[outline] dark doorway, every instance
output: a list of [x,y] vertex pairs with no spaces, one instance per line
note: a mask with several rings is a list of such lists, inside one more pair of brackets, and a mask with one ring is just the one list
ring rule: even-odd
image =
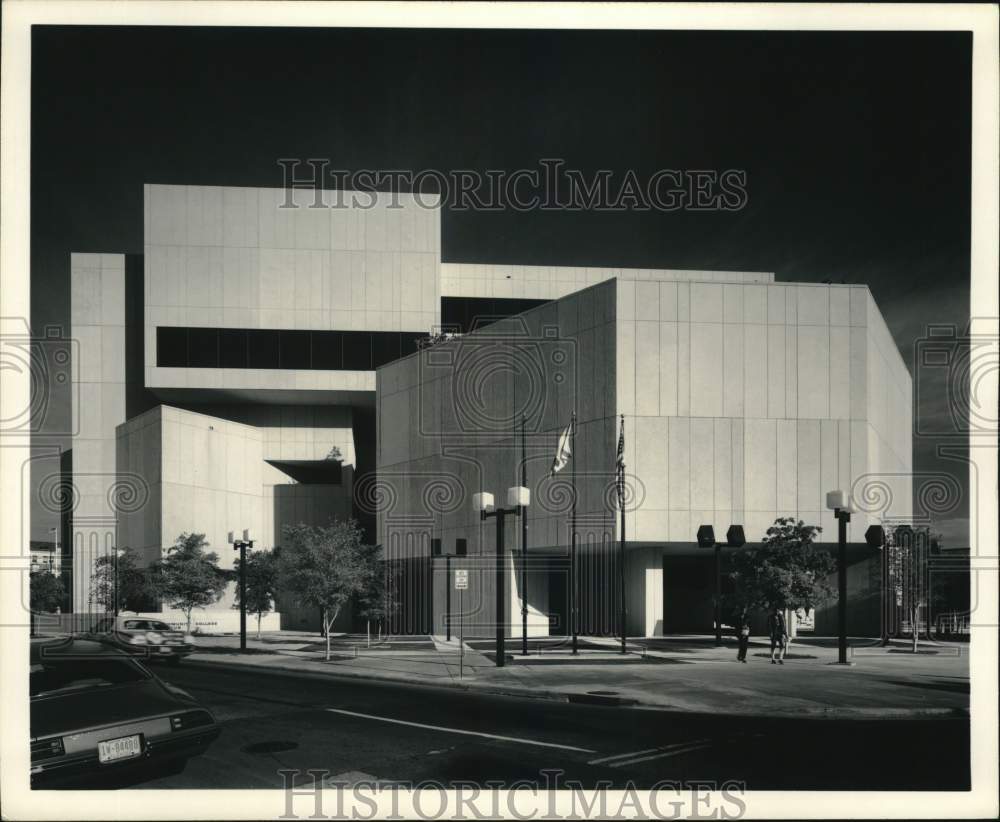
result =
[[713,632],[713,601],[714,587],[713,580],[714,558],[709,550],[709,556],[665,556],[663,560],[664,614],[663,630],[665,634],[688,633],[707,634]]
[[548,586],[550,625],[550,635],[560,635],[564,636],[569,634],[568,621],[569,607],[569,588],[568,583],[569,565],[568,560],[558,558],[551,561],[548,576]]

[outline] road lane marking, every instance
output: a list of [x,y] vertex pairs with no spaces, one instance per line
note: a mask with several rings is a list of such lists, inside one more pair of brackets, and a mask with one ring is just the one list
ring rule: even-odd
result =
[[712,742],[708,742],[701,744],[694,744],[684,747],[678,747],[674,749],[632,759],[610,763],[608,766],[616,768],[662,758],[674,756],[707,748],[712,747]]
[[426,724],[386,717],[333,708],[326,708],[325,711],[351,716],[444,732],[475,736],[503,741],[568,750],[585,753],[596,753],[596,751],[588,749],[556,743],[552,743],[499,735],[488,733]]
[[621,759],[629,759],[647,754],[670,750],[696,744],[704,743],[711,741],[708,739],[700,739],[686,741],[639,751],[636,751],[612,755],[588,761],[590,765],[606,763]]

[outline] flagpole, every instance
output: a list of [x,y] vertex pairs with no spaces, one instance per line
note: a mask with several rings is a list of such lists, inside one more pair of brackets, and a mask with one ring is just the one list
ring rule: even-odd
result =
[[[620,595],[621,601],[620,605],[621,633],[621,654],[627,654],[626,641],[626,620],[627,616],[626,601],[625,556],[625,489],[624,485],[625,477],[625,464],[623,453],[620,469],[619,501],[620,515],[620,546],[619,553]],[[624,415],[621,415],[621,440],[624,445]]]
[[[528,609],[527,586],[527,561],[528,539],[527,508],[522,508],[521,517],[522,554],[521,558],[522,566],[521,583],[522,605],[522,655],[528,656]],[[525,423],[525,416],[522,414],[521,429],[521,449],[522,453],[521,468],[521,487],[527,487]]]
[[571,610],[572,652],[575,656],[578,652],[578,595],[577,572],[577,546],[576,501],[577,497],[576,472],[577,453],[575,448],[576,426],[576,413],[574,409],[571,420],[570,441],[570,457],[572,465],[571,482],[572,486],[571,531]]

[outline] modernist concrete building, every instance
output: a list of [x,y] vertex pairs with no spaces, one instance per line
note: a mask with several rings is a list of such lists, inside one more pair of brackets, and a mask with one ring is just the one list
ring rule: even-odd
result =
[[[777,515],[802,517],[835,539],[836,525],[823,503],[826,490],[847,488],[867,506],[851,523],[853,618],[865,631],[879,604],[871,596],[870,556],[857,545],[870,522],[911,515],[910,377],[866,286],[776,283],[772,274],[442,263],[439,212],[406,195],[377,195],[370,207],[310,208],[312,193],[295,192],[301,208],[288,208],[285,190],[149,185],[145,187],[144,255],[72,254],[72,334],[79,342],[72,453],[66,461],[77,492],[62,541],[73,580],[73,610],[87,612],[93,560],[113,547],[132,546],[154,560],[184,531],[204,532],[224,561],[231,561],[225,532],[251,527],[261,548],[280,545],[283,525],[356,515],[385,549],[400,605],[395,631],[443,632],[453,612],[446,573],[464,552],[472,580],[466,601],[471,632],[492,632],[494,535],[471,508],[471,493],[519,484],[522,421],[530,489],[528,603],[531,634],[566,632],[569,470],[548,476],[558,437],[574,410],[582,633],[616,632],[617,518],[612,483],[619,418],[624,414],[629,500],[626,506],[628,631],[635,635],[711,629],[710,568],[694,537],[700,524],[712,524],[720,537],[735,522],[756,542]],[[519,529],[512,519],[505,542],[511,634],[520,633]],[[282,624],[297,628],[315,619],[282,601]],[[459,335],[430,345],[429,335],[444,328]],[[892,492],[874,500],[871,479]]]
[[[822,541],[836,542],[836,523],[824,500],[828,489],[851,489],[861,507],[850,525],[851,631],[877,633],[879,624],[879,567],[862,536],[870,523],[911,516],[910,377],[866,286],[775,283],[768,274],[588,270],[587,276],[604,281],[480,330],[426,349],[378,370],[380,535],[390,554],[415,550],[402,541],[421,517],[447,553],[456,542],[471,556],[464,564],[478,564],[468,596],[480,624],[495,618],[493,559],[496,552],[493,523],[484,528],[471,504],[471,492],[490,491],[502,505],[507,487],[519,485],[523,452],[534,502],[529,508],[528,632],[565,631],[570,520],[570,470],[550,475],[558,435],[577,413],[576,471],[581,633],[618,631],[618,521],[614,482],[619,419],[625,420],[627,629],[630,636],[711,630],[714,556],[695,543],[698,526],[711,523],[720,541],[731,524],[742,524],[748,541],[758,542],[777,516],[792,516],[823,527]],[[520,635],[519,527],[512,519],[505,538],[513,634]],[[439,625],[444,596],[440,579],[431,617]],[[482,288],[481,267],[458,267],[474,276],[460,281]],[[816,629],[834,632],[832,621],[821,611]],[[506,269],[516,284],[524,275],[517,269]]]

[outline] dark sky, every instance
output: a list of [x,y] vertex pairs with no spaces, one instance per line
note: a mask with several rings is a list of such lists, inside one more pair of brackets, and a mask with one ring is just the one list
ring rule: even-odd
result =
[[[704,32],[35,27],[32,42],[32,324],[35,329],[69,322],[69,251],[142,252],[142,183],[281,186],[280,158],[329,158],[333,167],[348,169],[536,169],[540,158],[558,158],[585,172],[611,168],[618,179],[630,168],[642,179],[660,169],[745,169],[749,204],[740,212],[444,212],[443,260],[774,271],[778,280],[868,283],[907,362],[929,323],[967,324],[969,313],[971,34],[965,33]],[[938,439],[915,437],[915,472],[950,472],[966,488],[965,464],[938,458]],[[938,397],[917,410],[931,425],[943,425],[948,411],[941,374],[917,370],[922,394]],[[967,545],[967,504],[939,518],[948,545]],[[46,431],[66,431],[69,396],[54,392]],[[69,445],[65,437],[38,438],[36,443]],[[48,524],[38,519],[32,536],[43,539]]]

